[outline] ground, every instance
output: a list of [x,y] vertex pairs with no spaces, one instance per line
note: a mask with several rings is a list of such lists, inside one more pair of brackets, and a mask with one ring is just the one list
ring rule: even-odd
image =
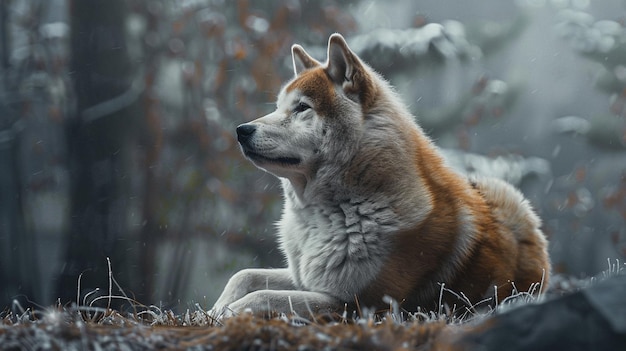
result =
[[19,310],[19,306],[0,314],[0,350],[247,350],[523,350],[626,350],[626,274],[618,274],[600,279],[574,283],[567,279],[559,282],[567,291],[555,287],[546,297],[520,299],[512,305],[502,305],[483,314],[467,316],[463,319],[449,316],[446,312],[408,314],[404,312],[387,313],[377,316],[320,316],[305,318],[297,316],[278,315],[268,319],[245,314],[217,322],[202,307],[179,315],[153,306],[142,306],[124,315],[112,309],[90,306],[58,306],[42,311]]

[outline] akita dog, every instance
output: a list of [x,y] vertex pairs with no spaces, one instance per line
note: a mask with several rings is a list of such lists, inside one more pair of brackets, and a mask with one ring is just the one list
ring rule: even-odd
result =
[[453,291],[457,294],[444,294],[444,301],[452,305],[475,303],[490,297],[492,302],[510,295],[514,288],[526,292],[535,282],[547,286],[550,264],[547,252],[547,241],[540,229],[540,220],[522,194],[505,182],[495,179],[467,179],[447,167],[437,148],[425,134],[387,82],[353,53],[341,35],[335,34],[329,38],[327,62],[321,64],[298,45],[291,47],[295,77],[280,90],[275,112],[237,127],[238,140],[244,155],[258,167],[280,178],[284,192],[284,209],[278,225],[278,240],[287,262],[287,269],[244,269],[231,278],[211,311],[217,315],[237,313],[247,309],[260,313],[271,311],[304,314],[344,310],[346,306],[388,308],[389,296],[409,311],[439,308],[441,291]]

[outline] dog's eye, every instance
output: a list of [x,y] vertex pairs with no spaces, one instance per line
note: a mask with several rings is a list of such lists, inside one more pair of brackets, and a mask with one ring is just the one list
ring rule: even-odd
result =
[[303,102],[301,102],[294,108],[294,112],[296,113],[300,113],[305,111],[311,108],[311,106]]

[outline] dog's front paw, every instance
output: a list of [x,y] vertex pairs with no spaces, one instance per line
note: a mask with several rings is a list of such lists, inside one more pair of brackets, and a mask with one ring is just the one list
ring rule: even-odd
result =
[[222,320],[243,313],[260,313],[265,312],[270,309],[270,304],[268,296],[273,294],[269,291],[256,291],[226,305],[217,303],[209,312],[211,317],[217,320]]
[[212,309],[207,312],[210,317],[211,318],[216,321],[219,322],[236,315],[236,314],[232,309],[227,306],[223,306],[219,307],[215,306]]
[[239,300],[227,306],[221,307],[214,307],[207,312],[210,317],[217,322],[223,322],[224,320],[243,313],[253,313],[256,311],[251,307],[249,306],[247,302]]
[[232,289],[228,289],[233,286],[228,285],[225,290],[209,312],[210,316],[215,319],[218,320],[231,317],[236,314],[232,307],[238,299],[238,294],[232,292]]

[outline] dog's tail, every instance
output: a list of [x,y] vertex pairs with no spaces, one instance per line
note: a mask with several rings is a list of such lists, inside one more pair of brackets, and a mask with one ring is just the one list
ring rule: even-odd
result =
[[549,274],[551,269],[547,251],[548,242],[541,229],[541,221],[526,198],[520,192],[507,182],[493,178],[476,178],[471,180],[473,187],[480,192],[491,209],[494,219],[502,225],[504,231],[501,235],[513,235],[517,243],[517,268],[515,276],[515,282],[520,290],[525,289],[536,283],[541,283],[542,291],[547,287]]

